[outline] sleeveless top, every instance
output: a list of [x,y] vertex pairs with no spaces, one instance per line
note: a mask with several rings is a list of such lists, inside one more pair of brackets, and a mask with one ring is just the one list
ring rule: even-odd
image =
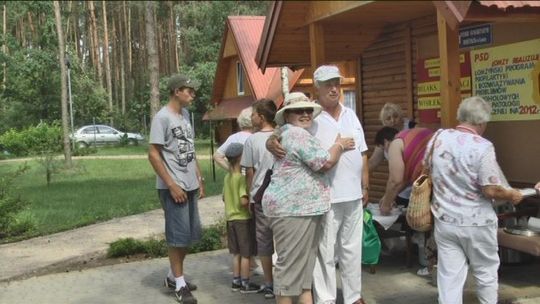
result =
[[412,129],[404,130],[398,133],[395,138],[402,139],[404,143],[403,154],[403,159],[405,166],[404,182],[406,180],[407,185],[411,185],[414,181],[421,173],[423,168],[422,164],[427,145],[433,134],[432,130],[425,128],[414,128]]

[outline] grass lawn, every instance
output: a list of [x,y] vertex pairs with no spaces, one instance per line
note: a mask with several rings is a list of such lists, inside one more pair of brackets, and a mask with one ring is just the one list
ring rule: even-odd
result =
[[[145,141],[136,146],[97,146],[97,153],[92,155],[103,156],[128,155],[143,155],[147,154],[148,150],[148,145]],[[210,140],[208,139],[195,139],[196,153],[199,155],[210,155],[211,151]],[[214,144],[214,152],[217,148]]]
[[[20,218],[31,218],[35,224],[35,228],[21,238],[27,238],[39,235],[49,234],[119,217],[140,213],[160,207],[155,188],[155,176],[151,167],[146,159],[98,159],[76,160],[76,168],[53,175],[51,186],[46,185],[45,175],[41,166],[35,161],[28,162],[30,169],[16,180],[13,191],[24,199],[30,201],[30,206],[19,215]],[[202,159],[200,163],[206,180],[206,191],[208,196],[221,194],[224,171],[216,168],[217,177],[215,184],[212,180],[211,161]],[[22,164],[18,163],[0,163],[0,175],[13,171]]]

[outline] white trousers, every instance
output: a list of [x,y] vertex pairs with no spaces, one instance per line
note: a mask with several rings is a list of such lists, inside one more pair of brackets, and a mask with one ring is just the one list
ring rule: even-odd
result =
[[331,204],[331,208],[323,218],[321,237],[316,261],[314,271],[314,287],[315,303],[335,303],[337,290],[336,283],[336,273],[334,256],[338,256],[341,278],[344,304],[351,304],[361,298],[362,235],[363,227],[363,211],[361,200]]
[[496,224],[488,226],[466,227],[455,226],[436,220],[435,225],[435,239],[438,251],[438,266],[437,281],[440,304],[463,304],[463,289],[467,276],[469,265],[476,280],[478,301],[483,304],[497,304],[498,290],[498,272],[499,262]]

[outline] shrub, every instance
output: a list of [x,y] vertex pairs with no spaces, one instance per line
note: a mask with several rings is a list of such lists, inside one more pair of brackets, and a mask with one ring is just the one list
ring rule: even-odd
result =
[[189,250],[190,253],[194,253],[221,249],[227,247],[225,242],[226,238],[226,222],[223,218],[215,224],[207,228],[203,229],[201,240],[190,247]]
[[25,164],[16,171],[10,174],[6,174],[0,178],[0,239],[9,236],[16,236],[22,234],[27,231],[32,229],[34,226],[33,218],[28,218],[20,220],[17,220],[16,216],[30,204],[18,196],[13,195],[12,192],[14,188],[12,186],[14,179],[24,173],[29,167]]
[[118,257],[131,255],[140,253],[144,253],[144,246],[142,241],[131,238],[124,238],[114,242],[110,244],[107,255],[110,257]]
[[[110,244],[107,254],[108,257],[120,257],[138,254],[145,254],[150,257],[166,257],[168,253],[168,247],[165,240],[161,239],[137,240],[130,238],[122,238]],[[189,248],[189,253],[196,253],[221,249],[225,247],[224,241],[224,234],[226,230],[224,225],[225,221],[223,220],[214,225],[207,228],[203,228],[202,236],[201,240]]]
[[118,143],[119,146],[126,146],[130,144],[130,139],[129,141],[127,133],[124,133],[120,138],[119,142]]
[[56,123],[51,124],[41,123],[36,126],[32,126],[22,130],[11,129],[0,136],[0,146],[11,154],[17,156],[40,155],[44,153],[56,153],[62,150],[62,128]]
[[74,150],[72,155],[75,156],[84,156],[97,153],[98,150],[97,149],[95,146],[81,147],[76,146]]

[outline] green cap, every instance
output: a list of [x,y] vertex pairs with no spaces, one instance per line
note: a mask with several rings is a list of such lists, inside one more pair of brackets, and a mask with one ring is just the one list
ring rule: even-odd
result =
[[170,91],[184,87],[191,88],[195,90],[197,90],[200,84],[197,80],[193,79],[181,74],[178,74],[171,76],[168,83],[168,87],[169,91]]

